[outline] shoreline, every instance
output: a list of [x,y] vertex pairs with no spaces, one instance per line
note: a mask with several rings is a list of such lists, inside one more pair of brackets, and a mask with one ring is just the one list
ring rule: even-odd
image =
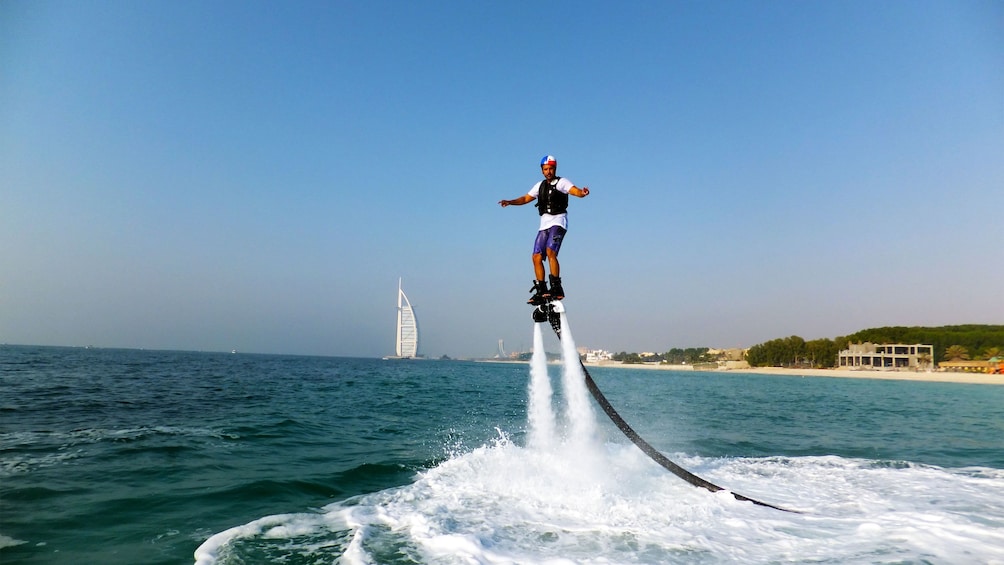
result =
[[585,363],[585,367],[654,370],[673,370],[728,374],[754,374],[799,377],[823,377],[896,380],[923,382],[939,382],[948,383],[1004,385],[1004,375],[998,374],[951,372],[880,371],[876,370],[826,369],[795,369],[776,367],[762,367],[722,370],[696,371],[688,366],[644,364],[625,364],[614,362],[604,362],[602,363]]

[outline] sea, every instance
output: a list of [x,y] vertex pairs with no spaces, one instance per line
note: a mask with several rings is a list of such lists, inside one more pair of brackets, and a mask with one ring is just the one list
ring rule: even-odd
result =
[[[693,486],[651,460],[616,428],[586,391],[570,333],[562,345],[537,324],[532,327],[535,350],[561,349],[566,361],[548,364],[541,354],[528,363],[352,358],[0,345],[0,564],[192,565],[300,564],[1004,564],[1004,386],[592,367],[587,371],[623,419],[660,454],[724,490],[714,492]],[[766,502],[782,510],[738,500],[732,492]]]

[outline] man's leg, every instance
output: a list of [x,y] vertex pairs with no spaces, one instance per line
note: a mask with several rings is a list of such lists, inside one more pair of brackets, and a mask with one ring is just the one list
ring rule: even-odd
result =
[[532,257],[535,279],[531,289],[532,295],[528,302],[530,304],[543,304],[549,297],[549,293],[544,279],[545,271],[543,263],[543,259],[547,245],[547,230],[539,231],[535,240]]
[[[551,276],[560,277],[560,267],[556,251],[548,247],[547,252],[547,256],[549,265],[549,269]],[[543,274],[542,263],[541,265],[541,270],[538,278],[543,278]]]
[[550,284],[550,298],[558,300],[564,298],[564,291],[561,283],[560,274],[560,265],[558,259],[558,253],[566,232],[562,227],[555,226],[550,229],[548,244],[546,248],[546,252],[548,259],[550,274],[549,280]]
[[[542,255],[538,253],[534,253],[532,257],[534,272],[536,280],[543,281],[545,277],[544,276],[545,274]],[[551,251],[552,250],[548,249],[549,260],[550,258]],[[550,267],[553,269],[553,262]]]

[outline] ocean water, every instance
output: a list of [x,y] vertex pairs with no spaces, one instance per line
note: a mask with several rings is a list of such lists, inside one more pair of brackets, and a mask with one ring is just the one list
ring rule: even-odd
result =
[[[780,512],[693,487],[651,461],[618,431],[588,397],[577,365],[414,361],[123,350],[0,346],[0,564],[433,564],[1004,563],[1004,387],[995,386],[591,368],[591,375],[615,407],[642,437],[678,464],[720,486],[800,513]],[[536,326],[533,338],[556,350],[553,335],[541,336]]]

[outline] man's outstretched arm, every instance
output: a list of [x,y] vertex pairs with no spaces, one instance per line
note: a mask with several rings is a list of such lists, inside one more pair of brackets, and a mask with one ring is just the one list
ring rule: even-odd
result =
[[510,200],[500,200],[498,204],[504,208],[510,205],[523,205],[532,201],[536,199],[528,194],[527,194],[516,199]]

